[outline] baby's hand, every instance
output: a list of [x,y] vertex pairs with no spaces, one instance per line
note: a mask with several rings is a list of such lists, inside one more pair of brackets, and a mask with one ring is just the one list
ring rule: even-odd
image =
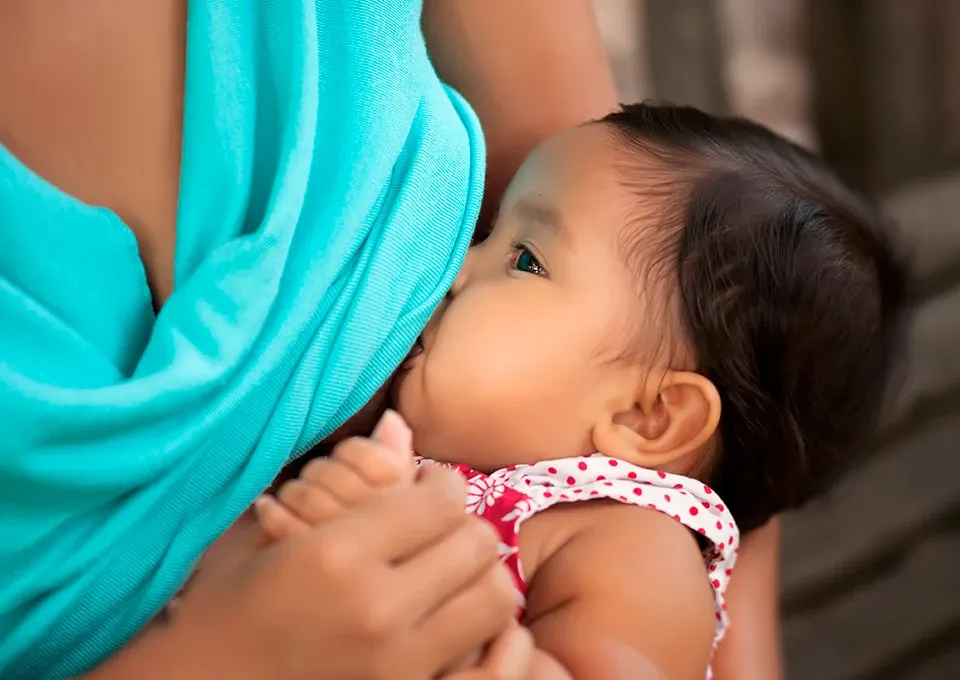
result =
[[412,452],[412,434],[402,418],[394,411],[386,411],[370,438],[351,438],[336,446],[331,457],[314,459],[303,468],[299,478],[283,483],[275,498],[265,495],[256,501],[255,508],[261,527],[266,535],[277,541],[299,533],[310,526],[322,523],[340,515],[346,510],[366,502],[387,488],[412,481],[415,473]]

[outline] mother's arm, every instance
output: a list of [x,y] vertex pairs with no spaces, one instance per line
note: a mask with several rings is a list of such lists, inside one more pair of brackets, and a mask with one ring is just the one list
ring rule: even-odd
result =
[[781,518],[775,518],[766,525],[744,536],[734,575],[731,580],[727,598],[731,623],[728,634],[718,648],[714,666],[715,680],[780,680],[784,677],[780,633],[779,598],[779,582],[781,527]]
[[500,196],[524,158],[537,144],[561,130],[603,116],[617,107],[617,95],[590,0],[513,0],[505,3],[486,0],[425,0],[423,22],[428,48],[440,77],[464,95],[478,113],[488,146],[487,186],[482,228],[500,200]]

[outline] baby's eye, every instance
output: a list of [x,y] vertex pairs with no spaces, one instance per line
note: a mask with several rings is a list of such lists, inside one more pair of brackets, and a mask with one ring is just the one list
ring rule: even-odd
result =
[[541,264],[533,253],[527,248],[521,245],[516,245],[513,262],[513,266],[515,270],[540,276],[547,276],[547,271]]

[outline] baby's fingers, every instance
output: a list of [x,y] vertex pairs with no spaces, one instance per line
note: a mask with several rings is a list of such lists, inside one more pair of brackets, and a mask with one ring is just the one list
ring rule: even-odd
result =
[[268,537],[277,541],[298,535],[310,527],[290,511],[287,507],[271,496],[263,495],[257,499],[253,506],[261,528]]
[[372,440],[392,451],[399,456],[409,461],[412,457],[412,443],[413,437],[412,432],[402,417],[396,412],[388,409],[381,418],[371,436]]

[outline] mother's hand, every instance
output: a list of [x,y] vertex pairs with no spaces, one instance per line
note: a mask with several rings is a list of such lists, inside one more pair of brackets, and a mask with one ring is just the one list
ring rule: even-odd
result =
[[428,470],[415,481],[390,490],[335,519],[267,548],[240,562],[226,561],[222,569],[206,570],[189,591],[168,628],[154,629],[89,677],[104,680],[124,678],[211,677],[290,680],[351,677],[423,680],[434,677],[458,658],[500,636],[499,652],[471,677],[521,677],[512,671],[529,651],[523,634],[504,635],[515,613],[515,592],[511,579],[497,559],[495,535],[486,523],[464,513],[464,486],[460,476],[442,469]]
[[207,592],[195,591],[179,612],[181,625],[196,630],[221,630],[224,637],[233,640],[223,648],[230,655],[243,648],[252,656],[250,663],[262,669],[262,677],[285,678],[316,677],[430,678],[466,651],[494,638],[508,623],[515,609],[513,585],[497,560],[495,535],[486,525],[463,514],[464,486],[458,476],[437,469],[408,486],[395,488],[340,518],[268,548],[228,578],[211,585]]

